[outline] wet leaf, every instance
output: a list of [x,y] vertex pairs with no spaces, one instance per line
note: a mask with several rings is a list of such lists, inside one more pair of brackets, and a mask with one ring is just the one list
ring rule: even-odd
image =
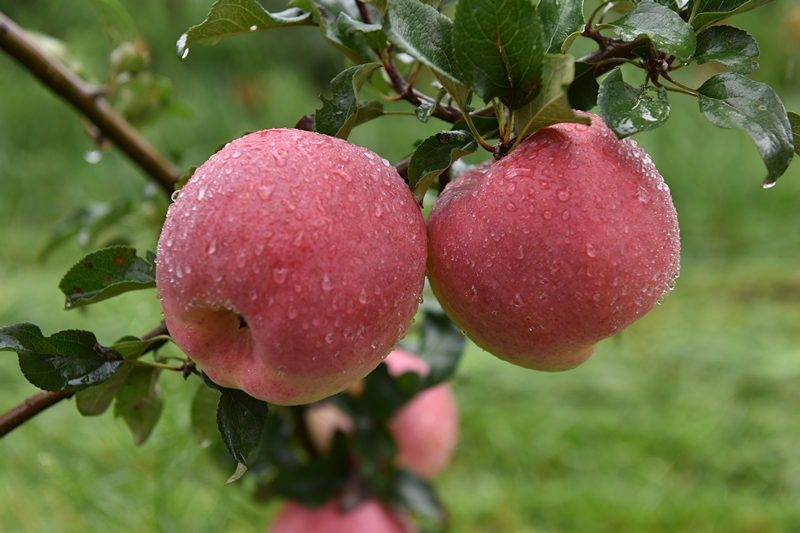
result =
[[200,43],[210,45],[216,44],[219,40],[241,34],[278,28],[313,24],[311,14],[298,8],[289,8],[281,12],[271,13],[264,8],[257,0],[217,0],[212,6],[208,15],[203,22],[190,28],[180,38],[177,43],[177,53],[182,59],[188,55],[189,47],[194,43]]
[[105,381],[114,375],[126,363],[120,356],[111,350],[98,344],[95,335],[89,331],[77,330],[66,330],[55,333],[49,337],[44,336],[38,326],[30,323],[22,323],[0,328],[0,350],[17,351],[21,371],[29,382],[41,389],[56,392],[76,392]]
[[585,23],[583,13],[583,0],[541,0],[538,7],[538,11],[542,26],[544,46],[547,53],[556,54],[561,52],[564,45],[572,35],[583,30]]
[[755,81],[735,73],[725,72],[711,77],[698,90],[699,96],[698,101],[700,109],[710,121],[718,127],[744,129],[754,141],[768,170],[768,174],[764,181],[764,187],[772,186],[788,167],[794,155],[794,136],[788,114],[781,99],[773,89],[766,84]]
[[674,11],[651,0],[643,0],[634,9],[619,19],[602,26],[609,28],[614,28],[619,37],[628,41],[633,41],[640,37],[647,37],[656,49],[682,59],[688,59],[695,51],[696,41],[694,31],[691,25],[687,23]]
[[624,82],[621,71],[617,69],[609,74],[604,78],[599,91],[598,102],[601,116],[606,123],[616,134],[620,139],[638,132],[650,130],[659,127],[669,118],[670,109],[665,88],[656,89],[648,86],[636,88]]
[[64,276],[59,284],[59,288],[66,296],[65,307],[69,309],[98,302],[118,295],[125,292],[155,287],[155,271],[154,256],[149,256],[147,260],[137,256],[135,249],[124,246],[112,246],[89,254],[73,266]]
[[111,404],[117,393],[125,382],[134,366],[132,363],[125,363],[111,378],[97,385],[92,386],[77,392],[75,396],[77,409],[84,416],[92,416],[102,414]]
[[269,408],[267,403],[252,397],[241,391],[233,389],[221,388],[221,394],[217,411],[217,425],[228,450],[237,462],[246,465],[256,456],[267,426],[267,416]]
[[[771,0],[698,0],[696,13],[691,22],[695,29],[703,27],[736,14],[748,11],[769,3]],[[692,11],[694,2],[692,0],[687,7],[688,12]]]
[[448,168],[457,160],[466,155],[475,151],[478,145],[471,133],[466,130],[449,130],[432,136],[424,140],[416,149],[409,162],[408,175],[409,184],[417,200],[421,201],[428,189],[437,177]]
[[716,61],[725,65],[732,71],[741,74],[748,74],[758,68],[757,59],[759,55],[759,48],[754,38],[744,30],[729,26],[713,26],[704,30],[697,35],[697,44],[695,59],[699,65],[711,61]]
[[792,129],[793,133],[793,137],[794,151],[800,156],[800,115],[793,112],[789,112],[788,115]]
[[[361,88],[375,70],[381,67],[377,62],[363,65],[358,65],[346,69],[331,80],[331,90],[332,94],[330,98],[322,97],[323,107],[315,112],[315,128],[317,132],[346,139],[359,119],[359,110],[366,108],[366,105],[359,106],[358,94]],[[367,118],[367,115],[362,114],[361,119]],[[379,110],[382,114],[382,106]]]

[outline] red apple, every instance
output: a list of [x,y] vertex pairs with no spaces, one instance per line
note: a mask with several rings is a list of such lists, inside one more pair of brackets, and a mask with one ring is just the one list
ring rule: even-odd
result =
[[[455,398],[449,385],[443,383],[422,391],[397,411],[389,421],[388,428],[396,443],[396,460],[398,465],[426,478],[432,478],[448,463],[458,440],[458,412]],[[327,450],[336,431],[349,432],[353,430],[353,422],[347,414],[331,403],[321,403],[308,409],[307,413],[309,433],[317,446],[323,450]],[[409,371],[416,372],[424,376],[430,372],[427,364],[417,356],[396,348],[386,360],[390,374],[397,376]]]
[[340,391],[373,370],[404,333],[417,308],[424,281],[426,246],[424,220],[408,187],[388,162],[366,149],[329,136],[291,129],[258,131],[231,142],[197,169],[170,208],[158,243],[157,284],[168,329],[176,344],[219,385],[241,389],[253,396],[273,403],[289,405],[315,401]]
[[362,502],[352,509],[343,510],[340,499],[334,499],[319,508],[309,508],[292,501],[286,502],[281,508],[268,528],[266,533],[415,533],[415,529],[399,514],[391,511],[379,502],[371,499]]
[[679,271],[679,227],[669,190],[649,156],[631,139],[619,140],[599,117],[592,116],[592,126],[564,123],[537,131],[501,160],[476,167],[451,182],[433,205],[428,221],[429,248],[428,273],[432,289],[451,319],[479,346],[504,360],[529,368],[553,371],[571,369],[589,358],[599,340],[618,332],[648,312],[672,287]]

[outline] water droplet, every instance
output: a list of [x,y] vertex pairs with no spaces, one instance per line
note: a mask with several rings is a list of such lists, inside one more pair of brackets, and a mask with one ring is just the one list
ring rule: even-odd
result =
[[260,184],[258,187],[258,194],[261,199],[266,201],[270,198],[275,188],[275,184],[270,183],[268,184]]
[[180,36],[177,42],[177,52],[181,58],[181,59],[185,59],[188,55],[189,49],[186,44],[187,38],[187,34],[185,33]]
[[565,189],[563,190],[558,191],[557,196],[559,201],[563,202],[567,202],[568,201],[570,197],[570,192]]
[[198,201],[202,201],[206,193],[207,187],[204,186],[203,188],[202,186],[198,192],[197,199]]
[[324,339],[327,344],[331,344],[332,343],[334,339],[334,335],[332,332],[328,332],[325,336]]
[[516,293],[513,299],[512,304],[514,307],[521,307],[524,305],[524,301],[520,293]]
[[517,259],[524,259],[524,250],[523,245],[519,245],[516,255]]
[[294,306],[290,306],[287,310],[287,317],[291,320],[295,319],[297,316],[297,310]]
[[171,199],[173,202],[177,201],[178,197],[180,196],[181,190],[179,189],[180,190],[175,190],[171,195]]
[[596,257],[596,251],[594,247],[591,243],[587,243],[586,248],[586,253],[588,257]]
[[252,31],[256,31],[258,30],[258,26],[256,25],[251,25],[249,29],[252,33]]
[[325,273],[321,282],[321,288],[326,292],[330,292],[333,288],[333,284],[330,279],[326,272]]
[[231,155],[231,157],[235,159],[240,157],[242,154],[240,151],[236,150]]
[[84,153],[84,158],[86,162],[92,164],[96,164],[100,162],[102,158],[102,152],[99,150],[91,150]]
[[367,297],[365,289],[362,288],[359,295],[358,300],[361,304],[366,304],[367,302]]
[[508,201],[505,205],[506,210],[510,212],[512,212],[516,210],[517,209],[516,205],[512,202]]
[[552,213],[549,211],[544,211],[542,215],[542,217],[546,220],[551,220],[552,218]]
[[759,105],[758,108],[761,111],[765,111],[767,110],[767,106],[762,104],[763,105]]
[[570,217],[570,213],[568,210],[564,210],[561,215],[561,219],[565,221],[569,219]]
[[273,280],[278,284],[282,284],[286,281],[288,273],[288,269],[282,268],[273,268]]

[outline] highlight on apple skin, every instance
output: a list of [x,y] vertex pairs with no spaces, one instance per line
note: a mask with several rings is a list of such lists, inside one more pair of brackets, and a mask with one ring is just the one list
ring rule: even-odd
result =
[[[428,479],[434,478],[450,461],[459,437],[459,419],[456,399],[449,384],[441,383],[422,391],[399,409],[389,420],[388,429],[396,443],[396,464]],[[329,449],[336,431],[351,432],[354,427],[352,419],[344,412],[331,402],[323,402],[309,407],[306,412],[308,430],[313,442],[321,450]],[[418,356],[396,348],[385,360],[390,374],[396,377],[411,370],[425,377],[430,371],[428,365]]]
[[416,533],[416,529],[400,514],[392,511],[376,500],[368,499],[349,509],[343,509],[341,499],[335,498],[317,508],[310,508],[293,501],[288,501],[284,503],[265,533]]
[[552,371],[568,370],[586,361],[599,341],[618,332],[646,314],[673,286],[679,272],[680,243],[678,221],[668,188],[648,155],[631,139],[619,140],[599,117],[591,115],[592,125],[562,123],[537,131],[501,160],[476,166],[450,183],[435,202],[428,219],[429,252],[428,275],[433,291],[449,316],[478,346],[502,359],[527,368]]
[[167,326],[175,342],[218,385],[240,389],[261,400],[286,405],[308,403],[336,393],[372,371],[405,333],[421,298],[425,274],[426,237],[423,217],[407,185],[387,161],[366,149],[329,136],[292,129],[274,129],[252,133],[231,142],[198,168],[169,209],[157,249],[157,286]]

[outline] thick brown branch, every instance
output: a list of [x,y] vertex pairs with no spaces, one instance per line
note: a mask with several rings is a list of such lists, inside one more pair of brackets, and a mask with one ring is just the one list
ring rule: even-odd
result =
[[[55,392],[43,391],[28,398],[15,407],[0,415],[0,438],[41,412],[54,405],[62,400],[73,396],[74,392]],[[161,324],[152,330],[144,334],[141,338],[145,340],[168,333],[166,326],[162,320]],[[149,352],[157,349],[162,346],[165,342],[157,342],[150,346],[147,350]]]
[[97,88],[87,83],[61,64],[46,55],[30,37],[9,18],[0,11],[0,47],[49,88],[64,99],[97,126],[102,135],[114,143],[137,165],[169,194],[182,173],[158,153],[123,117],[116,113]]

